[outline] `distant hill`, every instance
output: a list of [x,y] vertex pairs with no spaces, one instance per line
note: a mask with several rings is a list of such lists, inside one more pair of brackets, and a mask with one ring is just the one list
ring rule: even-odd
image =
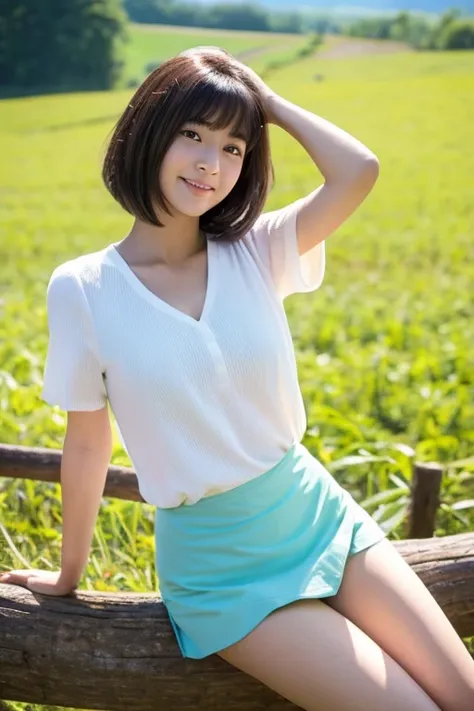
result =
[[384,12],[407,10],[415,12],[420,11],[431,13],[441,13],[452,7],[457,7],[465,14],[474,15],[474,0],[374,0],[345,0],[340,3],[336,2],[330,3],[326,0],[260,0],[260,4],[276,9],[323,9],[329,12],[343,12],[344,10],[361,12],[365,11]]

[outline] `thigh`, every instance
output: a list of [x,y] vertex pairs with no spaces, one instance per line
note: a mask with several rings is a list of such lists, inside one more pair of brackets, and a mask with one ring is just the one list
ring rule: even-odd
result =
[[438,707],[412,678],[370,638],[342,615],[319,600],[305,599],[277,609],[267,617],[243,639],[218,653],[226,661],[250,675],[306,711],[411,711],[440,711]]
[[405,669],[444,711],[472,711],[474,707],[474,663],[462,641],[437,603],[421,580],[387,539],[348,559],[340,589],[335,596],[324,601],[360,628]]

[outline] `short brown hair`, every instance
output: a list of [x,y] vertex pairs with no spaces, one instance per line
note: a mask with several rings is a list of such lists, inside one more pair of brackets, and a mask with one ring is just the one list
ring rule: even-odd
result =
[[114,128],[104,160],[102,178],[108,190],[125,210],[140,220],[158,226],[162,226],[153,208],[153,202],[169,214],[159,183],[160,166],[166,153],[182,126],[188,122],[206,124],[215,130],[232,126],[231,132],[246,140],[247,147],[240,176],[232,191],[219,203],[200,217],[200,227],[209,235],[231,241],[241,238],[250,228],[262,210],[274,177],[270,153],[269,137],[262,98],[258,89],[236,60],[221,48],[199,47],[184,52],[168,60],[150,74],[138,89]]

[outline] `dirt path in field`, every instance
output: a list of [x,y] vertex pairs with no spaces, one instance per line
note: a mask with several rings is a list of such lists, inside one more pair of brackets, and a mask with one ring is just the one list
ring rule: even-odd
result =
[[356,38],[352,39],[346,38],[333,39],[327,48],[317,52],[317,57],[324,59],[335,59],[352,57],[370,54],[384,54],[405,51],[412,51],[411,47],[405,43],[386,40],[370,40]]
[[264,45],[262,46],[258,46],[244,50],[234,53],[234,56],[238,59],[243,61],[247,59],[267,52],[274,48],[270,45]]
[[[402,42],[341,37],[337,36],[328,36],[326,41],[327,43],[326,48],[315,52],[315,56],[319,59],[341,59],[364,55],[383,54],[405,51],[413,51],[410,46]],[[238,59],[244,61],[272,50],[275,46],[268,45],[258,46],[244,50],[234,54]]]

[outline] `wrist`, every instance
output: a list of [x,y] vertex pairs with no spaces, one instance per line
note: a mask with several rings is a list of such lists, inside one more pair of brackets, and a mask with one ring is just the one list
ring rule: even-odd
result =
[[82,571],[78,571],[77,569],[69,569],[62,565],[58,578],[58,583],[65,586],[70,587],[76,587],[79,583],[81,579],[82,575]]
[[267,120],[267,122],[272,124],[279,125],[280,108],[285,100],[281,96],[274,92],[269,91],[265,98],[265,105]]

